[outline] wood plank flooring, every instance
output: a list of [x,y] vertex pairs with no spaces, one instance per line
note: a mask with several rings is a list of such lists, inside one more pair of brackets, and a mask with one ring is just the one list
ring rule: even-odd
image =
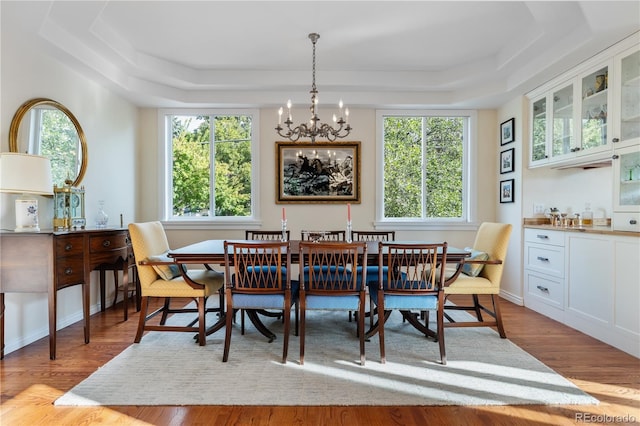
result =
[[[0,363],[0,425],[150,425],[412,425],[562,425],[588,423],[640,423],[640,360],[525,308],[502,301],[507,335],[512,341],[601,401],[600,405],[588,406],[407,407],[270,407],[266,406],[110,407],[54,407],[53,401],[84,379],[132,343],[139,314],[131,310],[128,322],[122,322],[122,305],[91,317],[91,344],[83,344],[82,325],[78,323],[59,331],[57,361],[49,360],[48,340],[44,338],[26,347],[7,355]],[[148,386],[163,386],[150,377]],[[456,329],[448,329],[447,333],[454,333]]]

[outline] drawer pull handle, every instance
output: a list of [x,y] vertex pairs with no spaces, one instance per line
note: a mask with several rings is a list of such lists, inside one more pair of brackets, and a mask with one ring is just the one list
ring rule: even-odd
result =
[[549,258],[539,256],[538,255],[537,260],[544,262],[549,262]]
[[102,246],[106,248],[110,246],[111,244],[110,240],[105,240],[104,242],[103,240]]
[[66,276],[67,275],[71,275],[73,273],[73,269],[71,267],[67,267],[64,272]]
[[537,234],[536,237],[540,239],[549,239],[548,235],[541,234]]
[[544,287],[540,285],[538,285],[537,288],[541,291],[547,293],[549,293],[549,289],[546,287]]
[[628,222],[632,225],[636,225],[637,224],[637,220],[633,219],[632,219]]
[[65,246],[65,251],[70,251],[73,247],[74,246],[70,243],[67,243]]

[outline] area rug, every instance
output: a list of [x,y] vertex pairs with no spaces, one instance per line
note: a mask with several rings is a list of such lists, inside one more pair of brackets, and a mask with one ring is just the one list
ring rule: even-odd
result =
[[[246,332],[241,336],[239,324],[234,325],[229,361],[223,364],[224,329],[209,336],[205,347],[197,346],[191,333],[148,332],[138,344],[133,344],[86,379],[54,402],[57,406],[250,405],[292,406],[369,405],[454,405],[597,404],[598,401],[506,339],[502,339],[490,328],[468,328],[446,329],[447,365],[440,365],[438,344],[422,335],[394,312],[385,326],[387,363],[380,364],[378,335],[365,344],[367,359],[364,366],[360,366],[358,340],[355,335],[356,323],[348,321],[347,313],[339,311],[310,311],[307,316],[307,331],[304,366],[299,364],[299,338],[291,335],[288,363],[282,364],[282,323],[276,319],[266,317],[265,324],[279,337],[271,343],[247,322]],[[184,315],[172,317],[172,321],[185,321]],[[216,321],[215,315],[210,313],[209,323]],[[464,316],[469,314],[460,311],[453,314]]]

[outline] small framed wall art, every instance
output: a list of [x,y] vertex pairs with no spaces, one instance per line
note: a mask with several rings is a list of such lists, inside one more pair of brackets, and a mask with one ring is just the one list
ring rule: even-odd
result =
[[514,158],[515,148],[512,148],[501,152],[500,157],[500,174],[504,174],[514,172]]
[[500,181],[500,203],[514,203],[514,179],[509,179]]
[[500,135],[501,146],[512,142],[515,140],[515,131],[514,126],[515,118],[510,119],[505,121],[500,125]]

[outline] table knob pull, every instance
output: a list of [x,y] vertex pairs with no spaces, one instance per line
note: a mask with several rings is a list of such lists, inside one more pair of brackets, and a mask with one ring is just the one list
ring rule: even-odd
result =
[[102,246],[105,247],[105,248],[110,246],[111,244],[110,240],[105,240],[104,242],[103,240]]
[[64,251],[70,251],[73,247],[74,246],[70,243],[68,243],[69,244],[66,244],[64,249],[66,250]]
[[64,272],[67,275],[71,275],[73,273],[73,269],[71,267],[67,267]]

